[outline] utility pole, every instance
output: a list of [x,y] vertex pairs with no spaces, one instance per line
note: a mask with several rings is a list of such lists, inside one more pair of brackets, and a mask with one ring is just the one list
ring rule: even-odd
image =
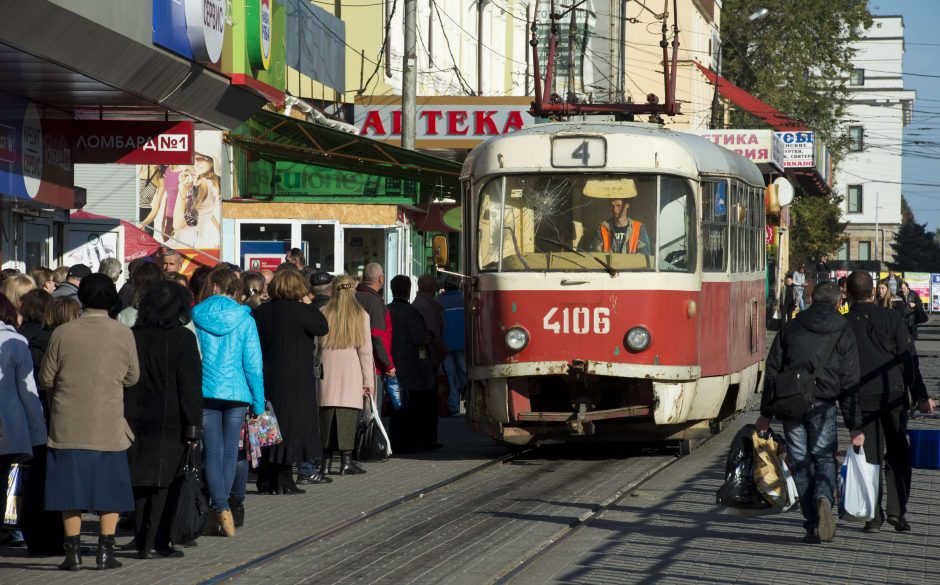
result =
[[619,70],[617,79],[619,103],[625,103],[625,77],[626,73],[625,64],[626,19],[626,8],[627,0],[621,0],[619,19],[619,43],[618,47],[619,53]]
[[416,60],[416,0],[405,0],[404,29],[404,44],[402,94],[402,149],[415,150],[416,124],[416,95],[417,83]]

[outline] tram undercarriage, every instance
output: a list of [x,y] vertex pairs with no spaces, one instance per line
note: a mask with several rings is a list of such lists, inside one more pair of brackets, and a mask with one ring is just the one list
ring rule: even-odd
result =
[[702,378],[690,381],[656,381],[649,379],[575,374],[479,379],[472,382],[467,409],[471,425],[505,443],[518,446],[557,442],[595,441],[653,442],[677,440],[681,442],[704,438],[719,429],[721,422],[745,409],[750,398],[760,390],[763,364],[758,362],[733,375]]

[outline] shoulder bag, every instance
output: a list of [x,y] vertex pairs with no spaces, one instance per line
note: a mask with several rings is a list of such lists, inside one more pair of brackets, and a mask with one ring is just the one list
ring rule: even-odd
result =
[[785,367],[774,377],[766,409],[779,420],[794,420],[801,419],[806,412],[812,407],[815,399],[816,379],[820,368],[826,364],[831,354],[842,335],[840,332],[828,343],[822,358],[817,363],[811,372],[807,373]]

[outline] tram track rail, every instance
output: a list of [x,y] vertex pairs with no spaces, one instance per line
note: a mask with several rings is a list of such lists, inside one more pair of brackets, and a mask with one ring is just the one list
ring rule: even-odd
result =
[[228,581],[309,545],[328,538],[381,514],[406,504],[420,499],[426,495],[511,461],[533,451],[534,447],[498,457],[467,470],[429,485],[364,511],[353,517],[287,544],[279,548],[254,558],[207,579],[200,581],[198,585],[215,585]]

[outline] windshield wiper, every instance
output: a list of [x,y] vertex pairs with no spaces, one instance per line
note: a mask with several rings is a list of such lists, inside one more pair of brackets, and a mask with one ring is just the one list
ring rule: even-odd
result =
[[611,277],[615,277],[617,274],[616,270],[609,264],[605,261],[592,255],[587,255],[570,245],[554,239],[536,235],[535,238],[559,246],[567,251],[572,252],[582,257],[588,256],[598,262],[608,273]]

